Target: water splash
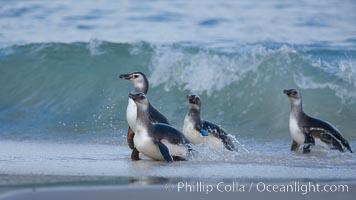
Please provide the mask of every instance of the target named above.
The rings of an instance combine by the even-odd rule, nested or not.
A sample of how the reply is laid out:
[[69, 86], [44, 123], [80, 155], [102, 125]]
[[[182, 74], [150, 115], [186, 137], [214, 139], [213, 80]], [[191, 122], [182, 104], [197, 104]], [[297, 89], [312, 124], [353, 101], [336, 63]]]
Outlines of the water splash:
[[293, 78], [298, 87], [305, 89], [328, 89], [334, 92], [335, 96], [339, 97], [343, 104], [347, 103], [345, 102], [355, 103], [356, 97], [356, 60], [342, 60], [335, 62], [322, 61], [319, 59], [317, 60], [311, 60], [311, 66], [317, 69], [322, 73], [327, 74], [328, 79], [321, 79], [317, 76], [312, 77], [301, 73], [296, 74]]
[[88, 44], [87, 47], [90, 52], [91, 57], [92, 56], [96, 56], [104, 54], [104, 51], [100, 49], [100, 47], [103, 43], [103, 41], [96, 39], [91, 39]]
[[[289, 54], [295, 54], [295, 50], [284, 45], [280, 48], [275, 50], [258, 45], [243, 49], [241, 52], [235, 52], [232, 54], [223, 54], [206, 49], [188, 50], [174, 46], [168, 45], [158, 45], [154, 47], [154, 53], [150, 67], [151, 74], [149, 78], [153, 86], [164, 85], [165, 90], [168, 91], [172, 88], [177, 87], [191, 92], [200, 93], [206, 92], [210, 96], [214, 91], [219, 91], [233, 84], [237, 84], [248, 77], [250, 73], [256, 74], [261, 67], [265, 67], [261, 64], [277, 54], [284, 55], [287, 63], [289, 62]], [[258, 75], [255, 80], [252, 80], [252, 84], [256, 84], [259, 77]]]

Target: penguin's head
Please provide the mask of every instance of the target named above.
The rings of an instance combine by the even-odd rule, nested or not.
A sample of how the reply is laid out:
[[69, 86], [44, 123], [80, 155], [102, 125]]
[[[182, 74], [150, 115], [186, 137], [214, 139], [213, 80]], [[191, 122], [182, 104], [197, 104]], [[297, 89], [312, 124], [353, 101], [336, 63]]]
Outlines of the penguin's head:
[[129, 74], [123, 74], [119, 75], [119, 78], [129, 80], [134, 84], [135, 90], [135, 91], [140, 92], [142, 92], [147, 93], [148, 87], [148, 81], [144, 73], [140, 72], [133, 72]]
[[129, 98], [130, 98], [135, 102], [137, 106], [142, 108], [145, 109], [148, 107], [148, 102], [147, 98], [145, 94], [141, 92], [137, 93], [129, 93]]
[[286, 94], [289, 98], [291, 102], [296, 104], [300, 104], [301, 100], [301, 95], [299, 91], [295, 89], [287, 89], [283, 90], [284, 94]]
[[187, 95], [187, 98], [192, 108], [194, 108], [199, 109], [201, 105], [201, 100], [199, 96], [195, 94], [191, 94]]

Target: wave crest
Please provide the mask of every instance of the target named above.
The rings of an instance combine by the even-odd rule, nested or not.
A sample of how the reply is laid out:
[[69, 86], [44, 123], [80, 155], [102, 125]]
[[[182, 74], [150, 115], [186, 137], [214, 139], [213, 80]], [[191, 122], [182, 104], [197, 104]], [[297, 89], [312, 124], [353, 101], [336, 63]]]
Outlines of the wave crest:
[[[204, 49], [199, 49], [189, 50], [182, 48], [178, 48], [174, 46], [161, 45], [154, 47], [154, 52], [150, 66], [151, 75], [150, 80], [153, 86], [163, 85], [166, 92], [175, 87], [197, 93], [206, 93], [210, 96], [214, 91], [219, 91], [234, 83], [238, 83], [247, 78], [249, 73], [258, 73], [260, 68], [264, 67], [263, 63], [277, 55], [285, 56], [285, 61], [290, 63], [289, 55], [297, 52], [293, 49], [283, 45], [280, 49], [272, 50], [260, 45], [250, 47], [243, 51], [226, 54]], [[261, 74], [259, 74], [255, 80], [251, 80], [251, 84], [255, 84]]]

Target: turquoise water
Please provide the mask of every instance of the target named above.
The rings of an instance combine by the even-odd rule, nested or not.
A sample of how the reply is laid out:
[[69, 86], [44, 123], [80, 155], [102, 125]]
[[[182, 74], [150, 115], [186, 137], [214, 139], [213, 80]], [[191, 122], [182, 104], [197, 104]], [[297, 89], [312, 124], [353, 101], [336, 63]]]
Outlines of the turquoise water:
[[113, 142], [120, 140], [120, 136], [124, 135], [127, 127], [125, 116], [128, 94], [132, 88], [131, 83], [117, 78], [118, 74], [134, 71], [142, 71], [147, 73], [150, 83], [149, 100], [157, 107], [178, 127], [182, 127], [183, 119], [189, 108], [185, 95], [194, 92], [200, 94], [203, 102], [202, 116], [223, 126], [234, 135], [249, 138], [280, 139], [289, 140], [288, 127], [289, 99], [281, 92], [285, 88], [300, 88], [304, 98], [305, 112], [332, 122], [341, 129], [348, 139], [355, 140], [356, 92], [355, 50], [331, 50], [306, 46], [296, 48], [286, 44], [263, 45], [263, 44], [236, 46], [228, 52], [224, 49], [200, 46], [196, 44], [184, 45], [180, 43], [163, 45], [156, 45], [149, 43], [122, 44], [118, 43], [92, 41], [88, 43], [52, 43], [16, 45], [0, 49], [2, 71], [0, 80], [2, 97], [0, 101], [1, 138], [20, 140], [35, 139], [66, 140], [99, 141], [107, 140]]
[[[216, 152], [212, 155], [206, 154], [197, 162], [177, 165], [183, 177], [191, 176], [191, 170], [199, 166], [207, 170], [197, 177], [209, 177], [209, 173], [218, 171], [217, 177], [230, 177], [231, 173], [217, 170], [222, 166], [245, 172], [232, 177], [295, 178], [313, 178], [336, 179], [332, 172], [336, 172], [343, 179], [356, 179], [355, 171], [356, 159], [352, 154], [340, 154], [317, 149], [311, 158], [289, 152], [291, 137], [288, 130], [289, 100], [281, 91], [286, 88], [298, 88], [302, 93], [306, 113], [329, 121], [339, 128], [355, 150], [356, 132], [356, 27], [355, 1], [292, 2], [268, 1], [206, 1], [202, 2], [158, 1], [99, 1], [77, 2], [69, 1], [0, 1], [0, 135], [4, 166], [0, 174], [98, 175], [141, 176], [143, 172], [151, 176], [157, 176], [157, 165], [143, 162], [151, 171], [132, 171], [129, 159], [130, 150], [126, 146], [126, 134], [127, 126], [125, 116], [128, 94], [132, 88], [131, 83], [117, 78], [119, 74], [135, 71], [146, 72], [150, 83], [149, 99], [177, 128], [181, 129], [184, 117], [188, 110], [186, 95], [193, 92], [201, 96], [203, 104], [202, 114], [203, 118], [221, 125], [243, 143], [251, 153], [219, 158], [226, 153]], [[48, 148], [47, 144], [51, 144], [55, 152], [41, 153], [41, 148]], [[165, 176], [171, 177], [172, 168], [162, 168]], [[272, 173], [262, 173], [260, 165], [267, 167]], [[320, 173], [316, 175], [312, 173], [311, 166], [320, 169]], [[92, 168], [86, 168], [89, 159], [96, 163]], [[69, 163], [64, 170], [56, 170], [62, 163]], [[105, 168], [113, 161], [119, 168]], [[67, 152], [66, 148], [77, 149], [78, 153]], [[19, 147], [9, 154], [8, 149], [13, 146]], [[83, 155], [87, 151], [100, 153]], [[43, 168], [35, 168], [41, 162]], [[292, 176], [296, 169], [299, 175]]]

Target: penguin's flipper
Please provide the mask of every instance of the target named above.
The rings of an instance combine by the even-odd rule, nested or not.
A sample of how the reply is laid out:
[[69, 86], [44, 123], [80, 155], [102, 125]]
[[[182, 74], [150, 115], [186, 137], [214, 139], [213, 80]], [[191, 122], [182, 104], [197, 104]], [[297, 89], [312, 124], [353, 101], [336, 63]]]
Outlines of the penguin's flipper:
[[199, 122], [194, 125], [194, 129], [199, 132], [202, 136], [209, 136], [209, 131], [203, 127], [202, 123], [201, 122], [200, 120]]
[[322, 128], [316, 128], [312, 127], [305, 130], [307, 131], [312, 135], [318, 138], [320, 138], [320, 140], [328, 145], [333, 149], [336, 149], [342, 152], [344, 152], [344, 150], [341, 143], [340, 142], [332, 133]]
[[309, 129], [313, 129], [313, 132], [321, 133], [325, 132], [324, 133], [330, 134], [333, 138], [337, 140], [347, 149], [352, 153], [354, 153], [353, 152], [348, 141], [346, 140], [338, 129], [329, 123], [316, 118], [308, 117], [308, 120], [312, 122], [313, 124], [317, 124], [317, 127], [313, 127]]
[[[342, 145], [348, 150], [352, 153], [353, 153], [353, 152], [348, 141], [344, 138], [338, 130], [335, 130], [331, 132], [329, 131], [325, 131], [329, 134], [330, 134], [333, 139], [337, 141], [331, 143], [334, 143], [332, 144], [333, 148], [335, 148], [341, 151], [340, 148], [335, 146], [340, 146], [339, 145], [340, 143], [341, 147]], [[336, 144], [336, 142], [337, 142], [339, 144]], [[344, 151], [344, 150], [342, 151], [343, 153]], [[334, 144], [335, 143], [335, 145]]]
[[293, 139], [291, 147], [291, 151], [297, 151], [300, 145], [295, 141]]
[[234, 144], [232, 138], [232, 136], [226, 132], [225, 131], [224, 129], [217, 125], [211, 122], [203, 120], [201, 124], [202, 124], [202, 129], [209, 130], [207, 131], [213, 135], [213, 136], [218, 138], [221, 139], [225, 148], [231, 151], [238, 151], [238, 149]]
[[157, 144], [162, 155], [164, 159], [168, 162], [173, 162], [173, 159], [169, 152], [169, 149], [160, 141], [158, 141]]
[[132, 149], [136, 148], [135, 147], [134, 145], [134, 141], [133, 139], [135, 134], [131, 128], [129, 126], [127, 134], [127, 138], [128, 146]]
[[315, 145], [315, 141], [311, 133], [310, 134], [310, 130], [306, 128], [304, 128], [305, 139], [303, 147], [303, 153], [310, 153], [311, 149], [311, 147]]
[[352, 154], [353, 152], [350, 145], [349, 144], [346, 140], [343, 142], [343, 144]]
[[320, 140], [325, 143], [329, 145], [332, 149], [336, 149], [340, 151], [340, 152], [344, 152], [344, 150], [340, 142], [332, 135], [326, 132], [324, 132], [320, 134]]
[[[332, 147], [337, 149], [341, 151], [340, 148], [341, 147], [338, 147], [343, 145], [347, 150], [349, 150], [352, 154], [353, 152], [348, 141], [337, 131], [333, 131], [335, 132], [326, 132], [332, 135], [330, 136], [335, 140], [337, 141], [335, 142], [333, 140], [332, 145]], [[343, 150], [342, 150], [343, 153], [345, 151]], [[336, 143], [337, 142], [337, 145]], [[343, 149], [342, 147], [341, 148]]]

